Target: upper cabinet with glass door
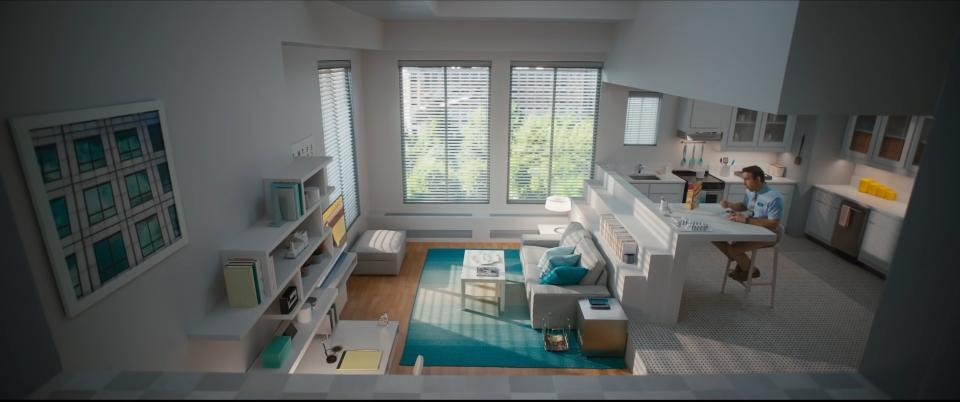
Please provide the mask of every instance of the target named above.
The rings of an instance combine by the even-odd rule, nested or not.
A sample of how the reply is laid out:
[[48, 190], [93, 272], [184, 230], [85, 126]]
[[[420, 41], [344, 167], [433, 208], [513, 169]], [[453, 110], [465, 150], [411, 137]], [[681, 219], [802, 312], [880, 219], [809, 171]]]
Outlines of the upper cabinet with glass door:
[[760, 128], [760, 113], [753, 110], [742, 108], [733, 108], [730, 131], [724, 137], [723, 142], [724, 148], [742, 148], [747, 149], [756, 147]]
[[876, 146], [872, 155], [871, 160], [878, 164], [891, 167], [904, 167], [909, 143], [908, 138], [912, 132], [914, 119], [910, 116], [899, 116], [884, 116], [881, 121], [880, 130], [880, 134], [877, 139], [879, 142]]
[[795, 116], [791, 115], [764, 113], [761, 124], [761, 131], [758, 140], [758, 147], [762, 149], [768, 149], [780, 151], [788, 151], [790, 146], [796, 121]]
[[732, 150], [782, 152], [789, 150], [795, 124], [795, 116], [765, 113], [743, 108], [733, 108], [730, 128], [722, 141], [722, 148]]
[[897, 173], [915, 172], [931, 129], [933, 120], [930, 116], [916, 116], [896, 115], [886, 116], [858, 115], [850, 117], [842, 151], [847, 159], [868, 164], [875, 167], [887, 169]]
[[909, 157], [907, 167], [909, 170], [915, 173], [918, 168], [925, 148], [934, 124], [934, 120], [932, 116], [921, 116], [916, 118], [914, 126], [914, 133], [911, 147], [909, 151]]
[[876, 139], [876, 133], [880, 124], [880, 116], [870, 115], [856, 115], [850, 117], [844, 142], [843, 153], [850, 159], [866, 161], [870, 158], [871, 152]]

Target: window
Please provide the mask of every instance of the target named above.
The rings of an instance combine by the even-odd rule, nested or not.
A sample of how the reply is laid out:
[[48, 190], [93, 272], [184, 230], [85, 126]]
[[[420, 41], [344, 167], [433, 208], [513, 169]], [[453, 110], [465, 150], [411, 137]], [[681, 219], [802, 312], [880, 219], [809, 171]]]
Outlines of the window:
[[630, 92], [628, 99], [624, 141], [624, 145], [646, 145], [655, 146], [657, 142], [658, 125], [661, 99], [661, 94], [649, 92]]
[[78, 268], [77, 259], [75, 254], [71, 254], [66, 257], [66, 262], [67, 268], [76, 297], [79, 298], [82, 296], [82, 290]]
[[100, 135], [79, 139], [74, 141], [75, 150], [78, 168], [78, 172], [82, 173], [106, 166], [105, 155]]
[[467, 62], [401, 62], [402, 133], [403, 187], [405, 203], [489, 203], [489, 63]]
[[170, 217], [171, 224], [173, 231], [175, 240], [181, 238], [181, 233], [176, 206], [172, 204], [168, 209], [168, 213]]
[[94, 243], [94, 251], [96, 258], [98, 271], [101, 283], [104, 283], [129, 267], [123, 240], [122, 232], [116, 232], [116, 233], [104, 239]]
[[61, 179], [62, 176], [60, 168], [59, 159], [56, 143], [47, 145], [39, 146], [35, 148], [36, 155], [40, 166], [44, 183], [46, 183]]
[[72, 234], [69, 218], [67, 205], [65, 197], [60, 197], [49, 201], [58, 233], [61, 239]]
[[117, 213], [114, 201], [111, 182], [107, 182], [84, 190], [84, 196], [89, 224], [93, 225], [116, 215]]
[[357, 176], [355, 139], [353, 120], [351, 83], [352, 77], [349, 62], [323, 63], [318, 70], [321, 105], [321, 113], [325, 154], [333, 157], [333, 162], [327, 170], [328, 180], [335, 188], [336, 193], [343, 195], [345, 219], [348, 229], [360, 214], [359, 196]]
[[152, 123], [147, 126], [150, 141], [153, 152], [157, 152], [165, 150], [162, 134], [162, 130], [159, 123]]
[[168, 163], [164, 162], [157, 165], [158, 173], [162, 188], [163, 192], [166, 193], [172, 191], [172, 185], [170, 177]]
[[511, 70], [511, 96], [508, 174], [508, 202], [530, 203], [543, 202], [549, 195], [583, 196], [584, 181], [592, 177], [600, 80], [600, 64], [589, 65], [557, 64], [548, 67], [525, 63], [515, 63]]
[[123, 161], [142, 156], [141, 146], [136, 128], [132, 128], [128, 129], [120, 130], [114, 133], [120, 160]]
[[141, 170], [141, 171], [125, 176], [126, 188], [131, 208], [136, 206], [153, 199], [149, 181], [146, 170]]
[[164, 241], [157, 215], [153, 215], [135, 224], [136, 230], [142, 256], [146, 257], [164, 247]]

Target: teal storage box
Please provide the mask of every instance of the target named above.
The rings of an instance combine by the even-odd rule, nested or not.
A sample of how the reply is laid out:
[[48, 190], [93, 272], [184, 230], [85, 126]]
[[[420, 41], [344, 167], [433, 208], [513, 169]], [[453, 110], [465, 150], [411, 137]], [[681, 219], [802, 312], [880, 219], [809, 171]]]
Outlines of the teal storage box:
[[282, 366], [283, 362], [290, 353], [291, 349], [291, 337], [287, 336], [276, 336], [273, 339], [264, 350], [261, 361], [264, 368], [279, 368]]

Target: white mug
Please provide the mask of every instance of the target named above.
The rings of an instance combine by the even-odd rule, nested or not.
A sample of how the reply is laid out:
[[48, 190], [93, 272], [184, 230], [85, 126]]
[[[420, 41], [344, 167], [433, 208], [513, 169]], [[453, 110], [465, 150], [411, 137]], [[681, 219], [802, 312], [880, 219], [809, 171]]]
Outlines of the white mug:
[[297, 314], [297, 320], [299, 323], [306, 324], [310, 322], [312, 318], [312, 310], [310, 306], [306, 306], [300, 310]]

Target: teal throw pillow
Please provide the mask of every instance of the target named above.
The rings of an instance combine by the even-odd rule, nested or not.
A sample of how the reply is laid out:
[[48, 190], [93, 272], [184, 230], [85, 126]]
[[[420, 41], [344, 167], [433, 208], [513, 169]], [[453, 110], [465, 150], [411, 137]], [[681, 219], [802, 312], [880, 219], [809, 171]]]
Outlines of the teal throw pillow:
[[571, 254], [569, 255], [563, 255], [551, 257], [548, 261], [548, 269], [551, 270], [557, 267], [562, 266], [576, 266], [580, 264], [581, 254]]
[[538, 267], [541, 272], [541, 277], [546, 274], [549, 270], [548, 263], [550, 258], [555, 256], [564, 255], [569, 255], [573, 253], [576, 247], [573, 246], [561, 246], [547, 249], [541, 257], [538, 263]]
[[578, 266], [558, 266], [550, 271], [547, 275], [540, 279], [540, 283], [543, 284], [562, 286], [574, 285], [579, 284], [580, 280], [589, 272], [586, 268]]

